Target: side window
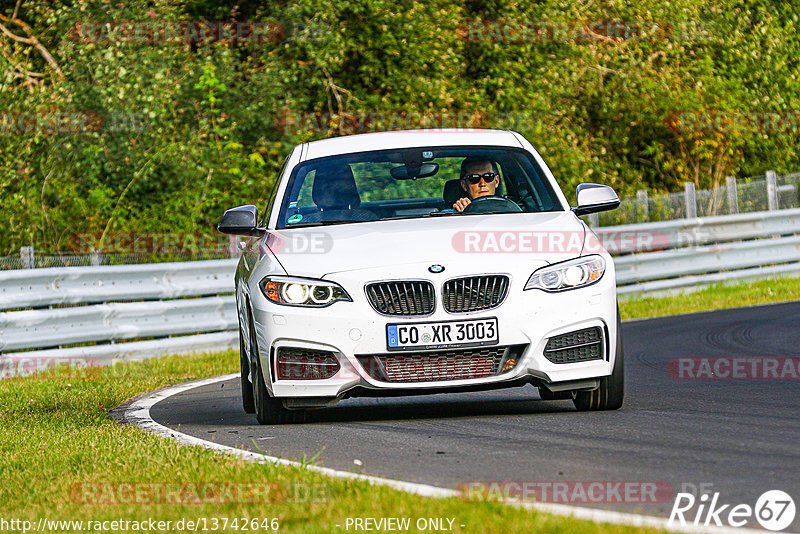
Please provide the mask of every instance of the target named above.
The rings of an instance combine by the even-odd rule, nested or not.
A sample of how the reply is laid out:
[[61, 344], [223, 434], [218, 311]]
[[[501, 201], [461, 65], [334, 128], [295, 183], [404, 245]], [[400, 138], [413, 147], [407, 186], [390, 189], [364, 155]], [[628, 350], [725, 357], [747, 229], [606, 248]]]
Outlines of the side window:
[[497, 172], [500, 176], [496, 193], [498, 195], [505, 195], [508, 188], [506, 184], [507, 178], [508, 180], [507, 174], [504, 170], [502, 163], [496, 161], [495, 164]]
[[317, 171], [313, 170], [307, 173], [304, 179], [296, 200], [298, 208], [307, 207], [313, 207], [314, 205], [312, 194], [315, 175]]
[[270, 196], [259, 226], [265, 227], [269, 218], [272, 209], [274, 205], [277, 190], [289, 160], [290, 154], [284, 161], [279, 172], [276, 177], [271, 191]]

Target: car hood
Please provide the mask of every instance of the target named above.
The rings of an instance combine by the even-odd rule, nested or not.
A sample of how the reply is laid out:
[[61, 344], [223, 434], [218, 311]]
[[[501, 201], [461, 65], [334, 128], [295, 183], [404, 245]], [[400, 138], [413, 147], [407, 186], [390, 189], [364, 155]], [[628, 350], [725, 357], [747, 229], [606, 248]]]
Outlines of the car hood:
[[384, 269], [387, 276], [404, 266], [441, 265], [452, 275], [473, 272], [512, 271], [515, 263], [525, 270], [579, 256], [583, 248], [585, 227], [570, 211], [526, 214], [497, 214], [435, 217], [368, 222], [270, 231], [265, 240], [269, 253], [274, 254], [289, 275], [321, 278], [348, 271]]

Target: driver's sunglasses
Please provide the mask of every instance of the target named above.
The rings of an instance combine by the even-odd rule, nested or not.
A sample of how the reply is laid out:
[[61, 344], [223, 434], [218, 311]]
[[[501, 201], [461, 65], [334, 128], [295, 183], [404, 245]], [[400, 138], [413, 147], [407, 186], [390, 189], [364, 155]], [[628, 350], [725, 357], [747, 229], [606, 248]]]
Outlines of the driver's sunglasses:
[[483, 174], [476, 174], [467, 175], [463, 178], [472, 185], [476, 185], [483, 179], [487, 183], [492, 182], [500, 174], [493, 172], [488, 172]]

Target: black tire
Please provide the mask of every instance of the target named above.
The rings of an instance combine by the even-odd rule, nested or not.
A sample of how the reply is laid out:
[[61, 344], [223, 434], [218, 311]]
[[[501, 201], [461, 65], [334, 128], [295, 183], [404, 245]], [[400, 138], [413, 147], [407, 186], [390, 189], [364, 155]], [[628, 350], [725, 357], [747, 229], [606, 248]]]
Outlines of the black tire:
[[249, 359], [244, 344], [241, 328], [239, 329], [240, 349], [240, 361], [241, 373], [240, 377], [241, 387], [242, 404], [244, 412], [250, 414], [255, 413], [254, 394], [253, 386], [249, 378]]
[[617, 341], [615, 363], [611, 375], [601, 378], [599, 388], [589, 391], [577, 391], [573, 400], [576, 409], [580, 411], [598, 411], [619, 409], [623, 405], [624, 391], [624, 359], [619, 311], [617, 306]]
[[262, 425], [274, 424], [303, 423], [306, 415], [305, 410], [289, 410], [284, 407], [281, 400], [270, 396], [265, 384], [264, 377], [262, 371], [256, 339], [251, 324], [251, 350], [253, 350], [254, 371], [253, 375], [254, 381], [252, 385], [253, 389], [254, 406], [257, 421]]

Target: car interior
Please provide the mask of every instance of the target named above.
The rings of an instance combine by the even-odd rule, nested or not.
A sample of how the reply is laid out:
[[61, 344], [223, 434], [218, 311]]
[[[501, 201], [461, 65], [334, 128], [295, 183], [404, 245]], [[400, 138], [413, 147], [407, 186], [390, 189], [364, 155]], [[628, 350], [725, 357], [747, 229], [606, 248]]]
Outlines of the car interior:
[[459, 176], [460, 164], [465, 157], [485, 157], [495, 163], [500, 175], [499, 185], [491, 202], [475, 202], [469, 207], [479, 207], [474, 213], [501, 213], [551, 211], [562, 209], [549, 184], [532, 165], [526, 170], [515, 152], [508, 150], [494, 150], [472, 151], [468, 154], [462, 148], [429, 150], [415, 149], [396, 150], [378, 158], [373, 152], [368, 159], [361, 155], [324, 158], [296, 171], [290, 186], [291, 193], [282, 206], [279, 228], [327, 223], [372, 221], [388, 219], [454, 215], [462, 215], [453, 209], [453, 203], [468, 195], [461, 186]]

